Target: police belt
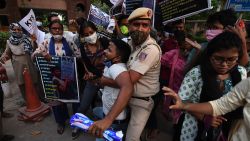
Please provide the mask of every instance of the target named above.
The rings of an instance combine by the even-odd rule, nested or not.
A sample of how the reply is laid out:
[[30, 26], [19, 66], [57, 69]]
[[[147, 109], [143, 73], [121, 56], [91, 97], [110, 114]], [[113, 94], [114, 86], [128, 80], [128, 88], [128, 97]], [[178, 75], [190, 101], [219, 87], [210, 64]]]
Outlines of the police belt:
[[150, 97], [140, 97], [132, 96], [132, 98], [141, 99], [142, 100], [149, 101], [150, 99]]

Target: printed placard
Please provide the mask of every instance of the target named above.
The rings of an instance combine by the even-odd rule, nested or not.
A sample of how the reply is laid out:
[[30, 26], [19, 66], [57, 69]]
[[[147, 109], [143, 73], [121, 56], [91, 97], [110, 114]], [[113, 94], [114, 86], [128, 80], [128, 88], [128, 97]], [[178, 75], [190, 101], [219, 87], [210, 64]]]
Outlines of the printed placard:
[[43, 85], [44, 92], [47, 99], [51, 99], [60, 101], [65, 102], [80, 102], [78, 84], [76, 62], [76, 58], [74, 57], [62, 57], [52, 56], [52, 60], [48, 62], [48, 61], [43, 58], [45, 57], [36, 57], [36, 61], [41, 75], [41, 78]]
[[163, 22], [164, 25], [170, 22], [177, 20], [194, 15], [210, 9], [212, 9], [211, 4], [211, 0], [165, 0], [159, 3], [159, 4], [161, 11]]

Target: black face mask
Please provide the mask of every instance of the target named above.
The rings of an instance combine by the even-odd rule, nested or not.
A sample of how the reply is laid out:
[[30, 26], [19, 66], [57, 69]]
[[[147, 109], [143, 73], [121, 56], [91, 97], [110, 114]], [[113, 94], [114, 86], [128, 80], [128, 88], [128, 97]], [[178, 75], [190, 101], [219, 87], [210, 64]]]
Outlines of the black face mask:
[[132, 39], [133, 44], [136, 45], [136, 46], [141, 44], [146, 41], [146, 40], [149, 35], [149, 33], [141, 31], [132, 31], [131, 33], [130, 31], [130, 35]]

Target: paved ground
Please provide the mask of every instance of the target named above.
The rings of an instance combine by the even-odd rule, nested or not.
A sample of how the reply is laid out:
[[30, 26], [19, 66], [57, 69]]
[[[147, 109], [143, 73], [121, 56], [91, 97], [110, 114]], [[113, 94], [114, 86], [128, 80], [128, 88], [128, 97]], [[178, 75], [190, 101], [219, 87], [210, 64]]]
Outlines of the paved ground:
[[[4, 132], [6, 133], [15, 135], [15, 137], [14, 141], [68, 141], [72, 140], [71, 135], [71, 130], [68, 124], [63, 135], [58, 135], [56, 131], [56, 124], [52, 113], [47, 116], [43, 121], [39, 122], [28, 122], [18, 121], [17, 119], [18, 111], [17, 111], [19, 107], [16, 103], [21, 99], [21, 96], [18, 88], [16, 83], [15, 82], [15, 76], [14, 76], [12, 67], [9, 61], [6, 65], [6, 67], [10, 81], [10, 92], [9, 96], [5, 98], [4, 105], [4, 110], [12, 113], [16, 115], [14, 117], [9, 119], [3, 118], [3, 124]], [[169, 141], [171, 140], [172, 130], [172, 125], [164, 118], [160, 112], [159, 112], [157, 120], [159, 123], [160, 134], [154, 139], [147, 141]], [[82, 133], [80, 137], [75, 140], [78, 141], [94, 141], [95, 139], [94, 137], [88, 134], [86, 134]]]

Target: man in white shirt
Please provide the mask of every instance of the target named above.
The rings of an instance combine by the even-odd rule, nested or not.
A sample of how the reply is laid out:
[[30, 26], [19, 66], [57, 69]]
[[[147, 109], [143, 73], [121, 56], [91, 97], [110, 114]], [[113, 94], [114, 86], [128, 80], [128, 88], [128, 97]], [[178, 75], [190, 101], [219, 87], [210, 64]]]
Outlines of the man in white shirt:
[[[106, 59], [104, 63], [105, 65], [103, 76], [107, 78], [112, 79], [118, 84], [119, 88], [110, 87], [110, 86], [103, 84], [106, 86], [104, 86], [102, 98], [103, 106], [102, 108], [95, 108], [93, 112], [101, 118], [105, 116], [102, 120], [98, 121], [97, 121], [89, 128], [89, 132], [100, 137], [103, 134], [101, 133], [105, 130], [97, 130], [97, 127], [105, 127], [111, 125], [111, 129], [112, 128], [117, 131], [120, 130], [126, 131], [126, 126], [128, 121], [125, 119], [127, 118], [126, 105], [127, 102], [124, 105], [120, 102], [118, 102], [122, 99], [117, 99], [121, 94], [123, 97], [122, 101], [127, 101], [129, 100], [133, 92], [133, 86], [130, 79], [129, 74], [127, 70], [126, 63], [129, 57], [130, 53], [130, 49], [129, 45], [122, 41], [123, 40], [114, 39], [110, 41], [108, 48], [109, 49], [104, 50]], [[119, 108], [115, 107], [112, 106], [116, 104], [116, 103], [120, 103]], [[98, 84], [103, 85], [101, 81], [96, 81]], [[114, 115], [114, 113], [118, 113], [118, 115]], [[114, 120], [110, 120], [111, 117]], [[109, 122], [112, 121], [112, 123]], [[97, 139], [100, 140], [102, 139]]]

